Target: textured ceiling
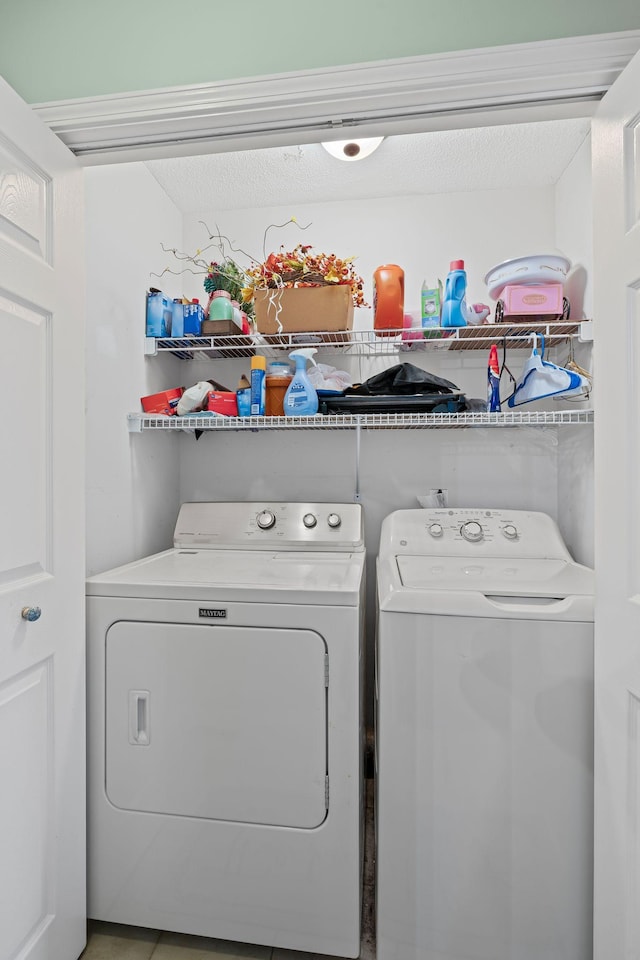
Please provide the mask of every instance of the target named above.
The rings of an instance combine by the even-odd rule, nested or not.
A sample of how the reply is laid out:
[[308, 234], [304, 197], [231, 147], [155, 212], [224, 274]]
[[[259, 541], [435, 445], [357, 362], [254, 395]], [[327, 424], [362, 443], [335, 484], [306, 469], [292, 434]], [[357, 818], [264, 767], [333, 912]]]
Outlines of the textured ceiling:
[[228, 210], [320, 202], [326, 200], [359, 199], [546, 185], [555, 183], [590, 130], [590, 119], [575, 119], [436, 132], [387, 138], [372, 156], [350, 164], [332, 157], [318, 144], [214, 154], [198, 157], [148, 161], [147, 166], [181, 212], [190, 213], [211, 209]]

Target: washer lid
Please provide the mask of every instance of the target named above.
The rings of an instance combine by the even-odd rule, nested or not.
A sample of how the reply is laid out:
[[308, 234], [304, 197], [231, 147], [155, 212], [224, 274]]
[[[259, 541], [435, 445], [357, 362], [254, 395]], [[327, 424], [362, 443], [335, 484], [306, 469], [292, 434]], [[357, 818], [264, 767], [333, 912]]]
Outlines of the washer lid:
[[286, 603], [308, 603], [344, 606], [357, 606], [364, 566], [364, 553], [246, 551], [175, 548], [120, 567], [88, 579], [87, 595], [161, 599], [210, 600]]
[[533, 619], [593, 620], [593, 570], [563, 559], [430, 557], [400, 555], [378, 564], [378, 588], [381, 610], [401, 612], [482, 617], [509, 617]]
[[560, 559], [496, 558], [480, 557], [476, 558], [409, 556], [404, 555], [395, 557], [401, 586], [427, 590], [465, 590], [512, 595], [541, 596], [560, 596], [566, 593], [592, 593], [592, 588], [589, 577], [582, 574], [587, 569]]

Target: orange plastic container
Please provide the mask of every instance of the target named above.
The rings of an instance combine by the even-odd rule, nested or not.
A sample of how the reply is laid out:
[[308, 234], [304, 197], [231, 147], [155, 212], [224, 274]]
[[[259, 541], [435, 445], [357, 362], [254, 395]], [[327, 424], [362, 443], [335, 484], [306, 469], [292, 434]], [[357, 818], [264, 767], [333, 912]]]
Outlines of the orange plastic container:
[[396, 264], [381, 265], [374, 271], [373, 280], [373, 302], [374, 318], [373, 327], [376, 336], [391, 336], [403, 329], [404, 307], [404, 270]]
[[286, 376], [278, 375], [267, 375], [265, 379], [266, 392], [265, 401], [265, 416], [284, 416], [284, 398], [287, 390], [292, 379], [291, 375]]

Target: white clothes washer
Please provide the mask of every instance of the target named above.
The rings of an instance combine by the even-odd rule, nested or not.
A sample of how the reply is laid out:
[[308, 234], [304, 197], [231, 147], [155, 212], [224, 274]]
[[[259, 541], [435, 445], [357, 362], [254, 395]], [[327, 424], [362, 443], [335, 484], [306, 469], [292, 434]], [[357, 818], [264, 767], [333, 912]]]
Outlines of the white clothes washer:
[[555, 523], [543, 513], [490, 509], [398, 510], [383, 521], [377, 571], [378, 615], [376, 663], [377, 793], [377, 960], [584, 960], [592, 955], [593, 757], [593, 570], [573, 562]]
[[184, 503], [179, 512], [172, 549], [88, 579], [88, 916], [96, 919], [346, 957], [359, 956], [363, 819], [363, 723], [362, 719], [364, 554], [362, 510], [356, 503]]

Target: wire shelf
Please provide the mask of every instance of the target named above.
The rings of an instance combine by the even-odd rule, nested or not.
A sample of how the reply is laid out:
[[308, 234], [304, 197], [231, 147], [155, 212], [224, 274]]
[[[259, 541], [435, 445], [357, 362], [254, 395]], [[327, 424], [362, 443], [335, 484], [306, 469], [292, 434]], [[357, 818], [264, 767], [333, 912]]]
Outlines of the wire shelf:
[[170, 353], [184, 359], [224, 359], [251, 356], [258, 351], [263, 355], [276, 357], [294, 349], [314, 347], [325, 353], [338, 353], [354, 356], [391, 356], [408, 349], [445, 350], [487, 350], [491, 343], [505, 343], [515, 349], [530, 347], [532, 332], [544, 336], [546, 347], [552, 347], [573, 338], [591, 340], [591, 321], [559, 322], [546, 322], [537, 320], [530, 323], [505, 323], [453, 328], [431, 328], [429, 338], [417, 340], [403, 340], [401, 330], [385, 331], [385, 336], [379, 336], [372, 330], [295, 333], [286, 333], [270, 336], [258, 334], [231, 336], [173, 338], [145, 338], [145, 354]]
[[239, 431], [310, 429], [330, 430], [363, 429], [447, 429], [467, 427], [488, 427], [545, 426], [579, 424], [592, 424], [594, 413], [592, 409], [491, 413], [485, 412], [413, 414], [319, 415], [311, 417], [232, 417], [216, 416], [212, 417], [193, 415], [184, 417], [172, 416], [151, 416], [146, 414], [132, 413], [128, 415], [129, 432], [140, 432], [144, 430], [187, 431]]

